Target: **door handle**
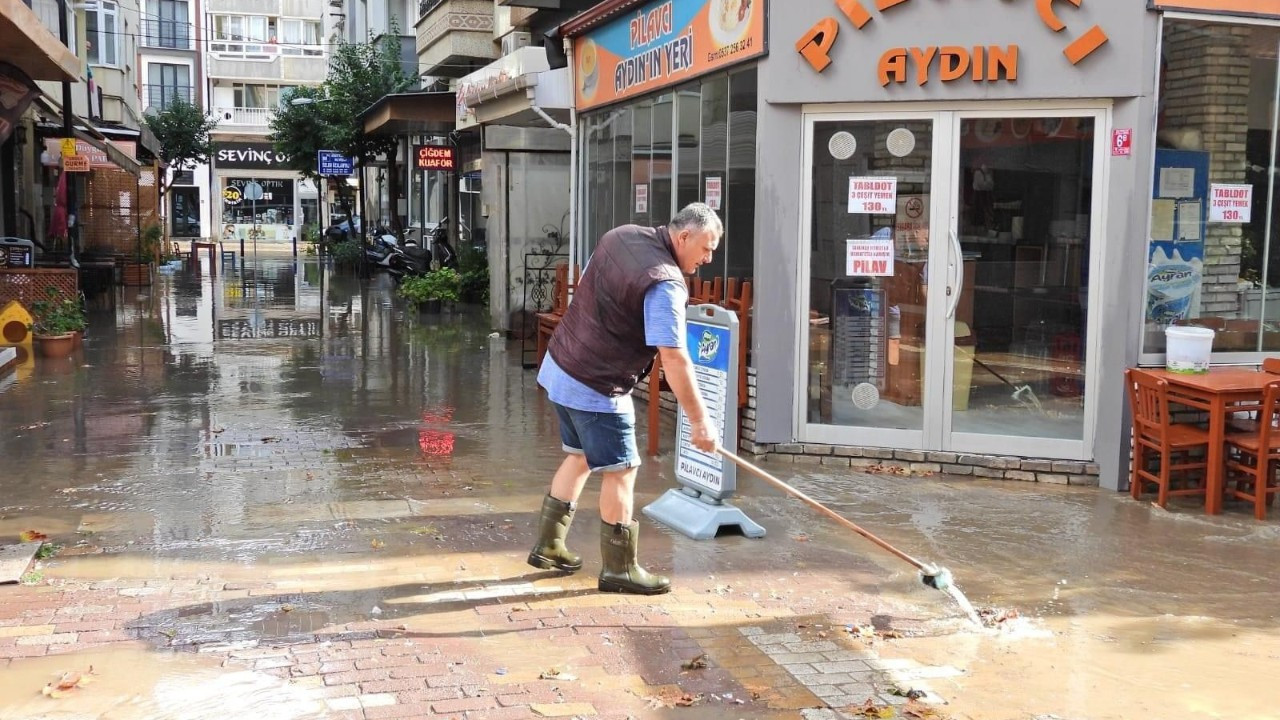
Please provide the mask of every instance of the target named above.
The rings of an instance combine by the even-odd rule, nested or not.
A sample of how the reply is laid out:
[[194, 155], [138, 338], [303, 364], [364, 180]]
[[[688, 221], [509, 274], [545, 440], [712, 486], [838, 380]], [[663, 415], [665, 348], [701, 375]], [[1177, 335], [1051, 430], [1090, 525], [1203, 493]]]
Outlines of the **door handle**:
[[954, 277], [948, 284], [948, 292], [949, 298], [946, 319], [953, 319], [958, 306], [963, 286], [963, 251], [955, 231], [949, 230], [951, 242], [951, 251], [954, 252], [955, 262], [949, 264], [954, 273]]

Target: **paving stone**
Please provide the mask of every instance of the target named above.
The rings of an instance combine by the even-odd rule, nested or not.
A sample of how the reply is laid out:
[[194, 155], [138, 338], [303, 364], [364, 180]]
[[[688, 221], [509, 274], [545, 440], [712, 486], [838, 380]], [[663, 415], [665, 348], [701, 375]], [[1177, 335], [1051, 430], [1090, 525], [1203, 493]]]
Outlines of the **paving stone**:
[[[871, 665], [872, 660], [851, 660], [849, 661], [840, 661], [832, 662], [812, 663], [815, 668], [821, 673], [841, 673], [858, 672], [867, 670]], [[875, 669], [887, 669], [885, 668], [872, 668]]]
[[[834, 651], [840, 649], [835, 643], [828, 641], [818, 641], [816, 642], [810, 642], [788, 643], [784, 644], [787, 650], [792, 653], [818, 653]], [[804, 660], [799, 662], [809, 662], [808, 660]]]

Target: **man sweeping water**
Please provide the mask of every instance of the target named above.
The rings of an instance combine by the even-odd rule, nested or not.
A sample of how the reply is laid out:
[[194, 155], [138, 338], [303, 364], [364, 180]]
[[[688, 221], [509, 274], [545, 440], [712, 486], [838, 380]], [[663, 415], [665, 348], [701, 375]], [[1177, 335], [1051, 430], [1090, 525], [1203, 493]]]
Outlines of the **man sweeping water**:
[[688, 291], [683, 278], [711, 260], [723, 233], [723, 224], [709, 205], [694, 202], [681, 210], [666, 227], [621, 226], [604, 234], [577, 286], [574, 298], [552, 337], [537, 379], [556, 408], [565, 456], [543, 500], [538, 539], [527, 561], [536, 568], [574, 572], [582, 568], [582, 557], [566, 548], [565, 540], [583, 488], [592, 472], [602, 472], [600, 538], [602, 562], [598, 585], [601, 591], [649, 595], [669, 592], [669, 578], [649, 572], [637, 563], [638, 523], [633, 519], [634, 485], [640, 459], [635, 436], [635, 415], [631, 392], [659, 357], [668, 382], [691, 424], [693, 445], [704, 452], [714, 452], [719, 436], [697, 388], [692, 361], [685, 346], [685, 326]]

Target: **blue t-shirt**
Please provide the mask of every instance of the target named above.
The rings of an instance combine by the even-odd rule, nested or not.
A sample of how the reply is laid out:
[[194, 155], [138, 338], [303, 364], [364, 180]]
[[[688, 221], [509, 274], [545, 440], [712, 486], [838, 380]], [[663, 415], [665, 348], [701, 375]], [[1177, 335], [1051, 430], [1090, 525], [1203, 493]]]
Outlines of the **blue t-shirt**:
[[[668, 280], [654, 284], [646, 293], [644, 307], [645, 333], [646, 344], [654, 347], [681, 348], [685, 347], [685, 325], [688, 294], [686, 285], [682, 281]], [[612, 399], [583, 384], [563, 371], [548, 352], [544, 358], [538, 377], [539, 384], [546, 389], [550, 400], [560, 405], [581, 411], [626, 414], [634, 415], [634, 406], [630, 393]]]

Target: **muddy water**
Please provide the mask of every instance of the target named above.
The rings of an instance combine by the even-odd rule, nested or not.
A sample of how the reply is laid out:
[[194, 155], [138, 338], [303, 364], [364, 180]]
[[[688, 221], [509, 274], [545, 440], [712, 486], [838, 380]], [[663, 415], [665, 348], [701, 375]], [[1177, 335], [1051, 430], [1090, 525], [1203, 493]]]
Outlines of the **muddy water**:
[[[87, 652], [28, 659], [3, 674], [4, 692], [0, 693], [0, 718], [18, 720], [222, 720], [226, 718], [253, 717], [268, 720], [308, 720], [325, 717], [323, 700], [318, 698], [313, 688], [246, 670], [225, 669], [212, 659], [188, 654], [161, 654], [140, 646], [132, 649], [116, 648], [109, 652]], [[57, 698], [44, 696], [41, 689], [71, 672], [82, 674], [84, 684], [62, 692]]]
[[[564, 586], [563, 593], [592, 593], [592, 577], [553, 582], [525, 574], [522, 557], [540, 494], [560, 458], [554, 418], [518, 359], [519, 345], [492, 338], [478, 313], [421, 318], [393, 301], [391, 283], [320, 276], [315, 264], [267, 257], [217, 276], [165, 275], [152, 290], [126, 289], [119, 308], [94, 315], [84, 351], [70, 362], [39, 364], [0, 389], [0, 448], [9, 478], [0, 497], [0, 542], [25, 529], [39, 529], [84, 553], [48, 562], [46, 577], [75, 580], [202, 579], [274, 582], [278, 595], [216, 604], [197, 603], [146, 620], [195, 644], [204, 633], [226, 638], [282, 639], [355, 620], [396, 618], [412, 627], [466, 621], [458, 606], [430, 603], [490, 580]], [[1116, 718], [1276, 718], [1276, 700], [1245, 680], [1280, 674], [1275, 578], [1280, 567], [1280, 523], [1256, 523], [1238, 509], [1213, 519], [1185, 507], [1164, 513], [1106, 492], [1009, 484], [802, 473], [799, 466], [769, 465], [768, 469], [913, 555], [948, 568], [975, 606], [1017, 608], [1023, 617], [993, 633], [973, 632], [949, 597], [921, 586], [911, 568], [748, 477], [736, 502], [771, 533], [763, 542], [731, 538], [697, 544], [658, 527], [645, 533], [642, 552], [686, 582], [784, 596], [804, 594], [804, 572], [834, 576], [933, 629], [929, 635], [886, 643], [882, 653], [965, 670], [959, 678], [931, 681], [956, 716], [1000, 720], [1051, 714], [1069, 720]], [[105, 677], [90, 697], [118, 704], [84, 709], [82, 717], [202, 717], [202, 696], [190, 696], [190, 714], [166, 715], [166, 699], [232, 682], [221, 697], [247, 696], [243, 716], [294, 718], [292, 706], [275, 711], [281, 681], [211, 667], [200, 657], [151, 652], [123, 657], [143, 683], [115, 689]], [[4, 672], [0, 717], [22, 717], [49, 673], [94, 663], [68, 655], [60, 660], [18, 661]], [[670, 456], [645, 464], [639, 487], [641, 506], [671, 485]], [[588, 550], [597, 541], [591, 489], [570, 538]], [[248, 337], [244, 328], [256, 326], [294, 337]]]
[[[932, 636], [895, 641], [897, 650], [922, 662], [963, 668], [964, 677], [933, 681], [936, 690], [953, 701], [948, 709], [961, 717], [1009, 719], [1048, 714], [1063, 718], [1276, 718], [1279, 697], [1271, 687], [1242, 680], [1280, 673], [1280, 594], [1273, 585], [1280, 566], [1280, 533], [1275, 522], [1255, 523], [1245, 508], [1211, 519], [1187, 505], [1168, 513], [1101, 491], [965, 481], [912, 480], [811, 474], [793, 478], [801, 489], [922, 558], [946, 566], [976, 605], [1018, 609], [1023, 617], [986, 633], [960, 631], [943, 642]], [[877, 560], [893, 571], [893, 559]]]

